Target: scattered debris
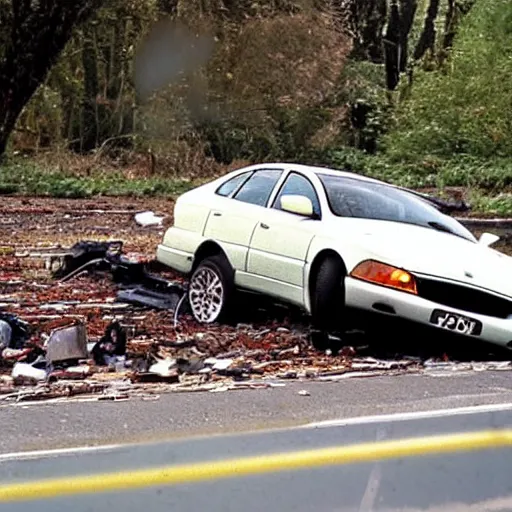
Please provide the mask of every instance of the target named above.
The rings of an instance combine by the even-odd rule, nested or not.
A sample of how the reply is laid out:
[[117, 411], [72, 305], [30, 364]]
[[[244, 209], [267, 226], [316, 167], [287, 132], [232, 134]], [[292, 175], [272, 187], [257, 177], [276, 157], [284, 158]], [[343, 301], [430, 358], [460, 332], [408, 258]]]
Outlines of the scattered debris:
[[114, 321], [107, 326], [104, 334], [100, 340], [95, 344], [92, 350], [92, 354], [95, 362], [98, 366], [115, 365], [118, 363], [124, 363], [124, 358], [126, 354], [126, 333], [118, 321]]
[[[141, 229], [138, 225], [159, 226], [163, 223], [152, 211], [144, 212], [144, 203], [110, 212], [110, 201], [106, 198], [102, 204], [80, 208], [81, 202], [61, 202], [65, 207], [35, 205], [5, 206], [26, 220], [0, 227], [5, 240], [14, 240], [13, 245], [3, 244], [0, 254], [0, 404], [10, 404], [46, 401], [90, 400], [115, 401], [132, 399], [157, 400], [164, 392], [225, 392], [246, 389], [271, 389], [286, 385], [291, 381], [334, 381], [355, 378], [418, 373], [440, 376], [479, 371], [512, 371], [512, 362], [492, 361], [478, 363], [452, 362], [448, 356], [425, 361], [416, 357], [365, 357], [376, 353], [363, 346], [368, 342], [352, 334], [339, 341], [339, 350], [321, 354], [311, 347], [308, 321], [283, 309], [262, 312], [255, 310], [237, 326], [220, 325], [208, 326], [196, 324], [189, 315], [186, 283], [176, 275], [158, 268], [151, 259], [161, 236], [157, 229]], [[129, 240], [129, 253], [121, 240], [93, 241], [97, 234], [106, 234]], [[167, 211], [169, 202], [151, 203], [155, 211]], [[29, 227], [39, 236], [36, 242], [28, 229], [13, 231], [18, 224]], [[46, 227], [40, 228], [42, 216], [53, 219]], [[310, 396], [309, 390], [301, 389], [298, 396]], [[71, 216], [62, 224], [63, 215]], [[41, 235], [45, 243], [38, 244]]]
[[75, 324], [57, 328], [52, 331], [46, 343], [46, 357], [49, 363], [52, 363], [64, 361], [85, 359], [88, 355], [87, 348], [87, 334], [85, 325], [82, 323]]
[[140, 305], [158, 309], [169, 310], [175, 310], [177, 307], [184, 292], [183, 288], [177, 285], [172, 291], [166, 293], [158, 292], [140, 287], [134, 288], [134, 289], [122, 290], [118, 292], [116, 300], [126, 303]]
[[109, 264], [109, 259], [121, 253], [123, 246], [123, 241], [102, 242], [85, 240], [77, 243], [65, 254], [59, 251], [55, 254], [50, 253], [45, 255], [47, 259], [47, 268], [53, 269], [53, 276], [60, 279], [64, 282], [72, 278], [77, 276], [93, 267], [99, 268], [108, 268]]
[[228, 369], [233, 363], [233, 359], [223, 359], [209, 358], [204, 361], [205, 366], [206, 365], [207, 365], [211, 366], [212, 370], [219, 370], [224, 371]]
[[471, 210], [471, 205], [466, 202], [461, 198], [451, 198], [447, 200], [428, 194], [413, 191], [409, 189], [403, 189], [420, 197], [429, 202], [436, 207], [443, 213], [448, 214], [455, 212], [467, 212]]
[[149, 373], [153, 373], [162, 377], [178, 376], [177, 361], [174, 359], [168, 359], [160, 361], [152, 365], [149, 369]]
[[[35, 363], [31, 364], [18, 362], [13, 366], [12, 377], [16, 380], [22, 378], [34, 379], [36, 381], [41, 381], [46, 380], [47, 376], [47, 369], [38, 368]], [[46, 364], [44, 361], [44, 367]]]
[[9, 347], [12, 337], [12, 329], [9, 323], [5, 321], [0, 319], [0, 350], [2, 350]]
[[430, 376], [451, 376], [455, 373], [460, 374], [487, 371], [512, 371], [512, 361], [490, 361], [472, 362], [442, 361], [438, 361], [431, 359], [429, 359], [423, 362], [423, 373]]
[[156, 216], [154, 212], [150, 211], [146, 211], [144, 212], [140, 212], [135, 215], [135, 221], [140, 225], [144, 227], [155, 226], [161, 225], [165, 217]]
[[0, 350], [3, 348], [19, 349], [23, 347], [25, 342], [28, 340], [31, 334], [29, 324], [21, 320], [15, 314], [0, 312]]

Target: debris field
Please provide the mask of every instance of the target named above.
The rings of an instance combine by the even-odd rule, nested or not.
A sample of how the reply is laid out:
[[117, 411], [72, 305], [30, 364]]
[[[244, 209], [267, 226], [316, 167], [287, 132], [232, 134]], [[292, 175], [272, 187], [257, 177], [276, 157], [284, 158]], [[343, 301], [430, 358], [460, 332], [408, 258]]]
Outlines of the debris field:
[[[350, 337], [337, 353], [318, 353], [310, 344], [308, 319], [286, 308], [255, 306], [238, 324], [205, 326], [196, 323], [182, 305], [186, 287], [185, 279], [155, 266], [154, 255], [165, 229], [172, 221], [172, 201], [164, 200], [103, 197], [93, 200], [63, 200], [13, 197], [5, 198], [0, 208], [0, 405], [41, 400], [99, 400], [156, 399], [163, 392], [221, 391], [283, 386], [291, 380], [341, 380], [351, 377], [416, 373], [512, 369], [510, 361], [466, 363], [403, 356], [391, 359], [379, 359], [363, 344], [353, 344]], [[81, 267], [77, 258], [71, 262], [76, 265], [71, 271], [62, 267], [71, 248], [83, 241], [95, 241], [92, 245], [107, 241], [122, 241], [122, 261], [114, 254], [107, 264], [103, 253], [94, 265]], [[149, 273], [141, 277], [140, 268]], [[173, 288], [162, 290], [170, 282]], [[150, 292], [147, 283], [154, 287]]]

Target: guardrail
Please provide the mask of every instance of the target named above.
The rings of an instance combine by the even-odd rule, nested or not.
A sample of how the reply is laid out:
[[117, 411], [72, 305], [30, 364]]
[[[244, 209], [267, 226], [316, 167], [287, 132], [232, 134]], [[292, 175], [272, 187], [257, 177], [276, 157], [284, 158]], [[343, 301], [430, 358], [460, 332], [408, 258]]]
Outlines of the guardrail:
[[303, 451], [299, 451], [217, 461], [188, 464], [113, 473], [108, 473], [85, 476], [68, 477], [8, 484], [0, 486], [0, 503], [34, 500], [81, 494], [115, 491], [130, 491], [147, 487], [182, 484], [269, 473], [366, 462], [370, 462], [419, 456], [445, 454], [512, 446], [512, 429], [503, 429], [464, 433], [410, 438], [341, 446]]

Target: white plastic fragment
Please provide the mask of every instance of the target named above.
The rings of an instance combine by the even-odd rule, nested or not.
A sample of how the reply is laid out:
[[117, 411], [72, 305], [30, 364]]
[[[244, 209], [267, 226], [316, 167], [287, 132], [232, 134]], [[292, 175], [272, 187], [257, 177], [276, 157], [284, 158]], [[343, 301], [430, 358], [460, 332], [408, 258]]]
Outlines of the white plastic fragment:
[[168, 359], [161, 360], [154, 364], [149, 368], [149, 372], [157, 374], [163, 377], [167, 377], [171, 376], [174, 372], [170, 371], [175, 367], [176, 363], [175, 359], [168, 358]]
[[42, 369], [38, 369], [29, 364], [19, 362], [14, 365], [12, 373], [13, 378], [23, 377], [32, 378], [36, 380], [41, 381], [46, 379], [47, 375], [46, 371]]
[[164, 217], [160, 217], [155, 215], [154, 211], [147, 211], [143, 212], [135, 214], [135, 221], [140, 225], [144, 227], [152, 226], [161, 225]]
[[233, 362], [233, 359], [219, 359], [213, 366], [213, 370], [225, 370], [231, 366]]
[[205, 359], [204, 364], [212, 367], [213, 370], [218, 370], [222, 371], [228, 369], [233, 363], [233, 359], [228, 358], [224, 359], [219, 359], [212, 357]]
[[82, 365], [80, 366], [71, 366], [66, 368], [66, 372], [81, 375], [87, 375], [90, 371], [90, 366], [88, 365]]

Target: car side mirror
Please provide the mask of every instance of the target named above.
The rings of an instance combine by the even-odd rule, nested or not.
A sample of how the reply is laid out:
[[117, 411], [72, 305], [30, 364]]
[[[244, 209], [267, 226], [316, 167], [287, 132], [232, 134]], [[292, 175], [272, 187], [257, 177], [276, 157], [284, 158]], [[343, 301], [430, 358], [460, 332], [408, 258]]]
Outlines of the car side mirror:
[[285, 211], [303, 216], [309, 217], [313, 217], [314, 212], [313, 205], [312, 201], [308, 197], [300, 195], [284, 195], [280, 197], [281, 209]]
[[483, 232], [485, 233], [482, 233], [478, 240], [478, 243], [485, 246], [489, 246], [493, 244], [501, 238], [499, 236], [492, 233], [487, 232]]

